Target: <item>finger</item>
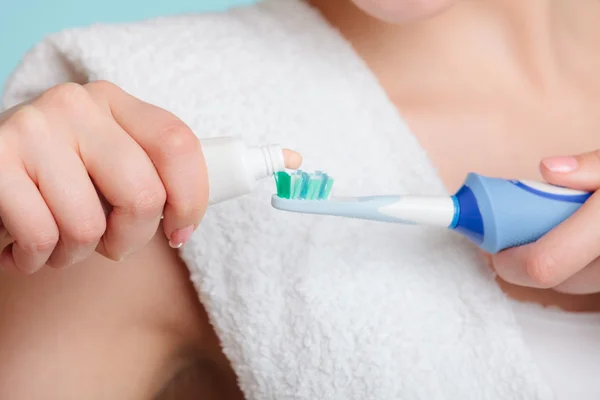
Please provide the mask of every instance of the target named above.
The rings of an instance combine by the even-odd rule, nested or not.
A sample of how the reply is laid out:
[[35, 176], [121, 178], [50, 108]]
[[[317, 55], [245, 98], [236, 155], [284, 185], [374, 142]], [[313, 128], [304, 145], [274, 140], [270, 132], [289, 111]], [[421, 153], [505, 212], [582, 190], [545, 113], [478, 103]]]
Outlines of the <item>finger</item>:
[[183, 122], [172, 114], [160, 108], [138, 100], [114, 86], [96, 82], [88, 85], [90, 91], [101, 93], [107, 100], [112, 114], [120, 126], [142, 147], [154, 164], [166, 191], [166, 202], [163, 226], [165, 234], [173, 247], [178, 247], [187, 240], [202, 218], [208, 202], [208, 187], [206, 167], [199, 140]]
[[599, 293], [600, 291], [600, 259], [596, 258], [594, 261], [579, 272], [565, 281], [553, 288], [555, 290], [561, 293], [577, 295], [581, 295]]
[[58, 228], [52, 215], [38, 189], [24, 169], [16, 168], [5, 164], [0, 167], [2, 171], [0, 175], [0, 214], [3, 224], [13, 239], [13, 244], [9, 246], [1, 258], [2, 266], [6, 268], [16, 268], [28, 274], [35, 272], [44, 266], [58, 242], [59, 236]]
[[295, 151], [288, 149], [283, 149], [283, 154], [285, 165], [286, 168], [290, 169], [295, 170], [299, 169], [301, 165], [303, 160], [301, 154]]
[[80, 157], [75, 134], [88, 136], [96, 134], [95, 125], [99, 117], [105, 117], [86, 91], [77, 85], [64, 85], [47, 91], [34, 102], [35, 107], [43, 112], [52, 128], [51, 135], [35, 135], [23, 151], [28, 169], [53, 214], [58, 226], [60, 235], [59, 242], [48, 262], [50, 266], [58, 268], [69, 266], [85, 259], [94, 251], [106, 228], [106, 219], [96, 190]]
[[534, 243], [523, 246], [505, 250], [493, 256], [494, 266], [497, 272], [504, 280], [518, 285], [541, 288], [549, 288], [557, 286], [581, 270], [598, 257], [598, 243], [600, 243], [600, 225], [589, 223], [600, 218], [600, 193], [594, 195], [575, 213], [568, 219]]
[[40, 148], [30, 152], [36, 161], [33, 165], [39, 189], [53, 215], [59, 229], [60, 239], [47, 264], [56, 268], [69, 266], [88, 258], [95, 250], [106, 228], [106, 221], [104, 212], [98, 196], [84, 165], [79, 156], [72, 148], [57, 146], [51, 149], [44, 145], [45, 149]]
[[98, 133], [82, 138], [80, 144], [81, 157], [97, 188], [112, 207], [109, 214], [105, 233], [96, 251], [115, 261], [119, 261], [143, 247], [152, 239], [158, 228], [166, 196], [162, 183], [151, 161], [137, 143], [113, 121], [104, 119], [98, 122]]
[[552, 157], [542, 160], [540, 169], [545, 180], [553, 184], [580, 190], [590, 191], [594, 191], [600, 188], [600, 151], [594, 151], [574, 156], [556, 157]]

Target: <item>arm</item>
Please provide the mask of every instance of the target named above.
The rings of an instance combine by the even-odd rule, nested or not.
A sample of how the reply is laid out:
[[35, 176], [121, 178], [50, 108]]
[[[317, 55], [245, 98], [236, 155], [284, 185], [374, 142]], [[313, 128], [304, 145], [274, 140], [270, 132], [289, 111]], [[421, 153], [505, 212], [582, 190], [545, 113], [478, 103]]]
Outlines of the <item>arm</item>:
[[185, 399], [187, 395], [202, 393], [203, 398], [242, 398], [226, 359], [221, 353], [218, 341], [189, 280], [187, 270], [161, 235], [157, 235], [143, 250], [119, 265], [97, 254], [75, 267], [62, 270], [45, 269], [32, 277], [10, 272], [0, 276], [0, 397], [21, 400], [36, 398], [77, 399], [151, 399], [165, 389], [164, 399], [172, 398]]

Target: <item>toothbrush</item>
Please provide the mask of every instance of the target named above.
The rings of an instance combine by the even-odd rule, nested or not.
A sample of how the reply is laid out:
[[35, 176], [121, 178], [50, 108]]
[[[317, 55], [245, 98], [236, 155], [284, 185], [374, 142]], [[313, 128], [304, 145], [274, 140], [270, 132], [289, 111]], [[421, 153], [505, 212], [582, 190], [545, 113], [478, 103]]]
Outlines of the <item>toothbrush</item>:
[[508, 180], [487, 177], [472, 173], [468, 175], [463, 186], [451, 197], [413, 196], [373, 196], [342, 198], [329, 197], [334, 180], [323, 172], [309, 173], [297, 171], [292, 173], [278, 172], [275, 176], [277, 184], [277, 194], [272, 196], [272, 206], [280, 210], [299, 213], [337, 216], [396, 223], [445, 227], [460, 233], [488, 253], [496, 253], [504, 249], [534, 242], [577, 211], [593, 193], [569, 189], [539, 182], [523, 180]]

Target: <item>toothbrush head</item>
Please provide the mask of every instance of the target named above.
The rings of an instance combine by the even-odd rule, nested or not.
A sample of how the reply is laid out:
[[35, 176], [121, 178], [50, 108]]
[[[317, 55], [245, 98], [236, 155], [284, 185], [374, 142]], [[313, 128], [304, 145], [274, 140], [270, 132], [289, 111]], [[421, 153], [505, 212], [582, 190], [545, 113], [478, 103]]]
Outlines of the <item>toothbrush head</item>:
[[290, 173], [284, 172], [277, 172], [275, 176], [278, 198], [293, 200], [328, 200], [330, 196], [331, 191], [334, 181], [330, 176], [320, 171], [309, 173], [300, 170]]

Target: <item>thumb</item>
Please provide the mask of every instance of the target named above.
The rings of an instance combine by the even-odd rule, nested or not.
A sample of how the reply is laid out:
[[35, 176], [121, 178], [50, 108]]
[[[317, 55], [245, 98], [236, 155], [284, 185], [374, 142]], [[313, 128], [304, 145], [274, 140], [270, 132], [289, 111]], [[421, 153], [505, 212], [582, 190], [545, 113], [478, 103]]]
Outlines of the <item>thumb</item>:
[[600, 188], [600, 150], [594, 151], [573, 156], [548, 157], [542, 160], [540, 167], [542, 175], [546, 181], [552, 184], [579, 190], [594, 191]]

